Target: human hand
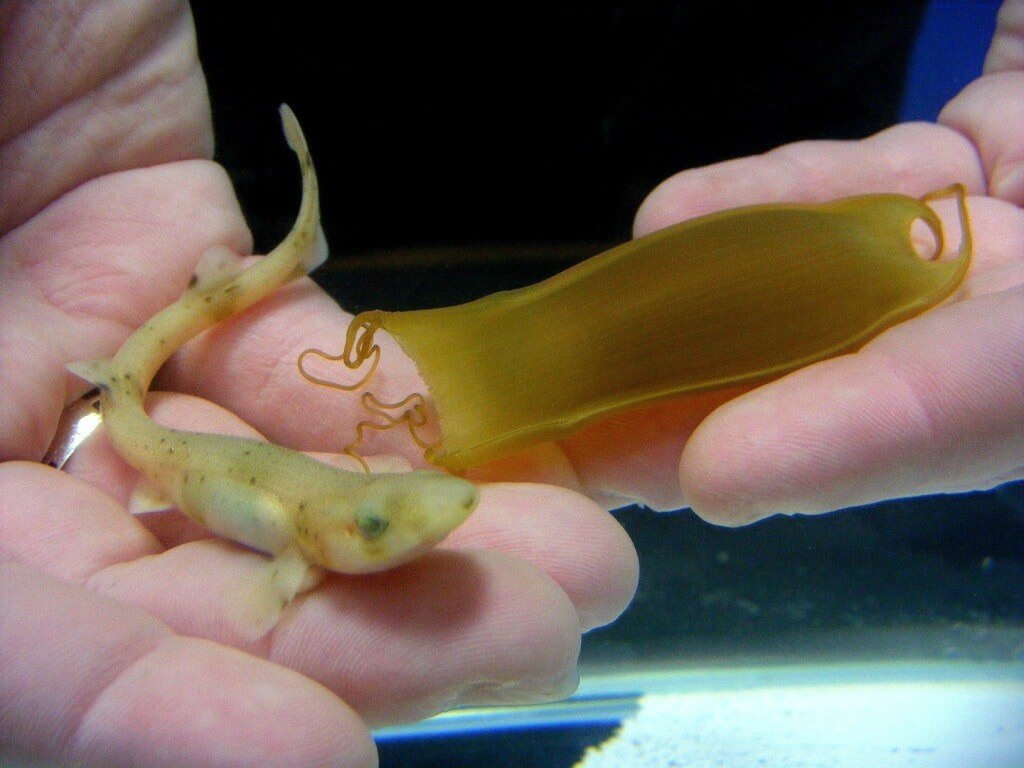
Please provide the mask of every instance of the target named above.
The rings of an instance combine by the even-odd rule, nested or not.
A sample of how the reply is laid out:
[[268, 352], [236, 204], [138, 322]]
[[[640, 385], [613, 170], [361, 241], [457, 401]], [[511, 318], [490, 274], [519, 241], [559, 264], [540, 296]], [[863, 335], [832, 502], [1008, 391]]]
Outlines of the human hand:
[[[375, 758], [366, 725], [420, 718], [459, 703], [532, 700], [565, 695], [572, 689], [581, 630], [613, 620], [631, 598], [636, 578], [635, 551], [618, 525], [590, 501], [565, 489], [524, 484], [489, 485], [474, 516], [439, 551], [396, 571], [367, 577], [336, 577], [294, 603], [270, 636], [253, 642], [228, 619], [237, 589], [266, 559], [205, 534], [176, 514], [134, 519], [124, 507], [136, 477], [100, 438], [77, 451], [64, 473], [40, 464], [62, 408], [83, 389], [63, 371], [67, 362], [109, 355], [136, 326], [183, 292], [200, 253], [217, 244], [247, 253], [250, 239], [225, 174], [212, 163], [208, 107], [187, 5], [155, 1], [117, 5], [6, 4], [0, 7], [3, 50], [0, 215], [0, 364], [4, 380], [0, 409], [0, 742], [6, 748], [47, 760], [136, 765], [373, 765]], [[184, 349], [162, 377], [161, 387], [190, 394], [156, 395], [151, 410], [157, 421], [183, 428], [256, 435], [235, 413], [273, 440], [298, 448], [337, 445], [357, 418], [332, 400], [318, 403], [293, 367], [299, 350], [345, 327], [344, 315], [312, 282], [304, 279]]]
[[[751, 391], [733, 390], [684, 398], [611, 416], [543, 450], [536, 462], [611, 508], [634, 500], [660, 510], [691, 506], [697, 514], [714, 523], [738, 526], [778, 512], [811, 514], [903, 496], [983, 489], [1024, 476], [1024, 212], [1024, 58], [1024, 2], [1006, 2], [983, 75], [948, 104], [937, 124], [913, 123], [897, 126], [860, 141], [806, 141], [784, 146], [765, 154], [683, 172], [665, 181], [646, 199], [635, 219], [636, 236], [715, 210], [757, 203], [829, 200], [860, 193], [897, 192], [918, 196], [958, 181], [968, 185], [975, 247], [974, 263], [964, 287], [951, 302], [885, 332], [856, 353], [815, 364]], [[491, 467], [492, 476], [519, 472], [525, 459], [517, 456], [515, 465]], [[955, 215], [942, 216], [955, 246], [958, 231]]]

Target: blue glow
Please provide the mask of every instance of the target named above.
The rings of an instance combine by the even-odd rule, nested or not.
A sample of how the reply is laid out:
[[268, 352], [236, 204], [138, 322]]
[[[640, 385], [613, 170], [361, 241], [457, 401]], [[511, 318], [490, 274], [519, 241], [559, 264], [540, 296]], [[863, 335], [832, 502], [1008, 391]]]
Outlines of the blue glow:
[[935, 120], [942, 107], [958, 92], [981, 73], [986, 53], [995, 28], [996, 17], [1000, 4], [1000, 0], [931, 0], [925, 13], [908, 69], [907, 85], [901, 110], [901, 120]]

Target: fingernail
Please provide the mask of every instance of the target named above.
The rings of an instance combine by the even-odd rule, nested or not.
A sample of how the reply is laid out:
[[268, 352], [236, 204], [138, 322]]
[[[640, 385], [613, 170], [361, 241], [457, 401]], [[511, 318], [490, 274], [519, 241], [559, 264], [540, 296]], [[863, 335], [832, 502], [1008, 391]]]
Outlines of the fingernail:
[[1007, 167], [998, 169], [994, 174], [990, 182], [990, 193], [997, 198], [1019, 205], [1024, 204], [1024, 164], [1015, 164]]
[[579, 671], [575, 667], [565, 673], [546, 678], [510, 681], [485, 681], [477, 683], [462, 691], [458, 698], [460, 706], [492, 706], [539, 703], [560, 700], [569, 697], [579, 686]]

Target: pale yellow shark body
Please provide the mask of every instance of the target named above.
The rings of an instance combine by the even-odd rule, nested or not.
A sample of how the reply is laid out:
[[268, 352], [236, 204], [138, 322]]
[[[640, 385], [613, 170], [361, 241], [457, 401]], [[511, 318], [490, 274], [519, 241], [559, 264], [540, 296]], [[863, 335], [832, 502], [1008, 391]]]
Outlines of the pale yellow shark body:
[[370, 474], [334, 468], [298, 452], [255, 440], [170, 429], [152, 422], [143, 406], [152, 379], [170, 355], [198, 333], [255, 304], [282, 285], [319, 266], [326, 257], [326, 244], [320, 227], [317, 177], [301, 130], [292, 112], [285, 106], [280, 110], [285, 133], [302, 166], [303, 197], [296, 223], [280, 246], [242, 272], [232, 256], [214, 250], [203, 257], [189, 291], [134, 332], [112, 359], [72, 364], [68, 369], [100, 388], [104, 426], [117, 451], [147, 479], [138, 496], [147, 508], [175, 506], [217, 534], [274, 556], [268, 571], [268, 607], [273, 619], [298, 592], [316, 582], [320, 569], [353, 574], [383, 570], [412, 559], [440, 541], [471, 513], [479, 499], [476, 487], [466, 481], [433, 471]]

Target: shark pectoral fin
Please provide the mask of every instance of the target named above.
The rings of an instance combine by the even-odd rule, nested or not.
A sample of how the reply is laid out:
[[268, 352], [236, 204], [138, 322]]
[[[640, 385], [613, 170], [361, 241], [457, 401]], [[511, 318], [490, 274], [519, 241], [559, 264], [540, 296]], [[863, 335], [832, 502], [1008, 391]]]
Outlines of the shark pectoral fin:
[[291, 516], [278, 497], [254, 484], [214, 475], [191, 476], [181, 486], [182, 505], [186, 512], [217, 534], [263, 552], [277, 553], [272, 560], [228, 595], [228, 612], [238, 630], [247, 640], [256, 641], [274, 627], [283, 611], [298, 593], [315, 585], [319, 579], [311, 566], [294, 543], [295, 532]]
[[299, 594], [314, 588], [322, 581], [325, 576], [324, 570], [312, 564], [296, 546], [291, 546], [275, 556], [268, 565], [268, 577], [274, 589], [281, 597], [285, 604], [289, 603]]
[[134, 490], [128, 504], [128, 510], [132, 515], [162, 512], [175, 508], [176, 504], [170, 498], [164, 490], [147, 479], [142, 479]]
[[233, 617], [236, 626], [246, 639], [253, 641], [259, 640], [276, 625], [284, 611], [297, 595], [315, 587], [324, 579], [325, 571], [309, 563], [297, 547], [290, 546], [277, 555], [248, 582], [242, 585], [231, 598], [229, 612]]

